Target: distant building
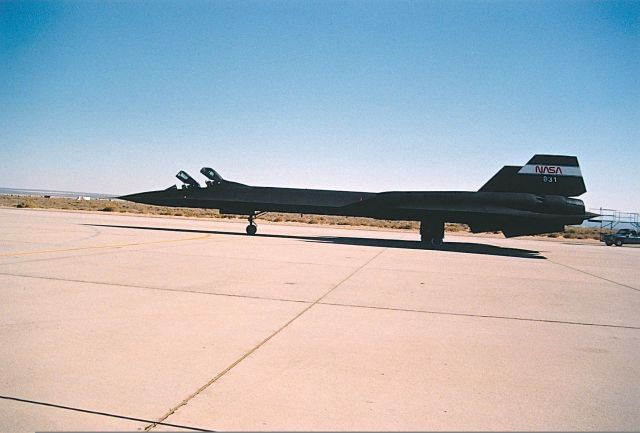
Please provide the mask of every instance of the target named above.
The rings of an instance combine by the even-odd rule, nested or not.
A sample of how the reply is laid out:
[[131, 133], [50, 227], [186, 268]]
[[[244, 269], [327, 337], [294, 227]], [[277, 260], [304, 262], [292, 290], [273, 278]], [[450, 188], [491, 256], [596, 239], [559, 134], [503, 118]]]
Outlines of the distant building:
[[85, 200], [87, 201], [91, 200], [91, 197], [90, 196], [79, 196], [75, 199], [79, 201], [81, 200]]

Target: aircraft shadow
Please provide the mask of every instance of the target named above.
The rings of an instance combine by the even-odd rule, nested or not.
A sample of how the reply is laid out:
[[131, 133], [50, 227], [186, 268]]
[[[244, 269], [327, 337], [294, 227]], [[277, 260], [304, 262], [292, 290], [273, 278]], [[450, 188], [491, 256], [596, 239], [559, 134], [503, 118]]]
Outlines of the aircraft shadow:
[[[346, 245], [425, 250], [429, 250], [420, 241], [371, 238], [341, 237], [327, 236], [307, 236], [264, 234], [256, 234], [255, 237], [290, 239], [298, 239], [306, 242], [327, 243]], [[453, 242], [445, 242], [442, 246], [438, 247], [437, 251], [472, 254], [513, 257], [532, 259], [547, 259], [539, 251], [515, 248], [508, 248], [479, 243]], [[246, 233], [214, 230], [202, 230], [158, 227], [102, 224], [82, 224], [88, 226], [158, 231], [210, 234], [229, 236], [239, 236], [246, 237]]]

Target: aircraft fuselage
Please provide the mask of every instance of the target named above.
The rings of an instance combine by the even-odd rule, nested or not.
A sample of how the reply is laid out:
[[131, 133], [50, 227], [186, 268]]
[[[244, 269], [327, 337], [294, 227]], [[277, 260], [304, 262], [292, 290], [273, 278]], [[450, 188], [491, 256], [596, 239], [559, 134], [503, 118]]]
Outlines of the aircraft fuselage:
[[277, 212], [362, 217], [393, 220], [412, 220], [421, 222], [421, 238], [428, 243], [438, 246], [443, 240], [445, 222], [468, 224], [473, 232], [502, 231], [507, 237], [563, 231], [565, 225], [579, 224], [595, 215], [585, 211], [584, 202], [571, 196], [582, 195], [586, 190], [576, 157], [560, 155], [536, 155], [524, 166], [505, 166], [476, 192], [446, 191], [393, 191], [380, 193], [271, 187], [256, 187], [225, 180], [212, 168], [203, 167], [201, 173], [209, 179], [205, 188], [183, 170], [176, 175], [184, 184], [182, 188], [173, 186], [165, 190], [145, 192], [120, 197], [130, 201], [163, 206], [219, 209], [221, 213], [249, 215], [248, 234], [256, 234], [255, 217], [262, 212]]
[[550, 195], [538, 195], [526, 193], [462, 192], [422, 192], [418, 191], [402, 192], [384, 192], [380, 193], [268, 187], [254, 187], [237, 184], [233, 185], [217, 185], [205, 188], [191, 187], [175, 188], [130, 195], [121, 198], [142, 203], [164, 206], [219, 209], [222, 213], [248, 215], [257, 212], [276, 212], [366, 217], [394, 220], [412, 220], [437, 219], [448, 222], [469, 223], [485, 221], [489, 216], [493, 219], [514, 218], [529, 218], [562, 224], [580, 224], [586, 215], [582, 200]]

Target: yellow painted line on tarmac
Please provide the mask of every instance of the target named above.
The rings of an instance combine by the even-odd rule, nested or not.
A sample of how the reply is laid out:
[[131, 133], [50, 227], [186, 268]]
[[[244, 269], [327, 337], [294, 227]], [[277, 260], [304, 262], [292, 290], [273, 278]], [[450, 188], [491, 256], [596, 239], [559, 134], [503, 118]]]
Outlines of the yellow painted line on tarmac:
[[4, 253], [0, 253], [0, 257], [11, 256], [20, 256], [42, 254], [86, 250], [97, 249], [120, 248], [135, 246], [156, 244], [165, 243], [190, 241], [204, 239], [210, 237], [210, 234], [206, 234], [201, 236], [187, 238], [166, 240], [152, 241], [131, 243], [119, 244], [111, 244], [101, 245], [82, 247], [59, 249], [14, 252]]

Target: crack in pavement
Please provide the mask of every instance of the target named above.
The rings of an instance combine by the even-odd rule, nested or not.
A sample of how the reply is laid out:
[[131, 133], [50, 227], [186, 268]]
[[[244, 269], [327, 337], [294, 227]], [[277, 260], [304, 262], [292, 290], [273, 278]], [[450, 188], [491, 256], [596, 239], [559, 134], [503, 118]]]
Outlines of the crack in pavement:
[[20, 251], [16, 252], [0, 253], [0, 257], [9, 257], [31, 255], [52, 253], [65, 252], [99, 249], [114, 248], [114, 249], [127, 247], [164, 243], [179, 242], [204, 239], [212, 236], [209, 234], [187, 238], [164, 240], [151, 241], [130, 243], [97, 245], [95, 246], [79, 247], [59, 249], [38, 250], [32, 251]]
[[[40, 406], [42, 406], [94, 415], [109, 417], [119, 419], [144, 423], [153, 422], [147, 419], [135, 417], [127, 415], [118, 414], [110, 412], [99, 411], [71, 406], [52, 403], [21, 398], [13, 396], [0, 395], [1, 400], [13, 401], [23, 403]], [[173, 427], [195, 431], [209, 432], [214, 430], [210, 430], [198, 427], [167, 423], [158, 423], [164, 426]]]
[[576, 325], [618, 328], [640, 330], [640, 326], [623, 325], [605, 324], [585, 322], [579, 322], [559, 320], [549, 319], [538, 319], [522, 317], [508, 316], [487, 315], [468, 313], [461, 313], [441, 311], [424, 310], [404, 308], [385, 307], [361, 305], [354, 304], [336, 303], [320, 302], [321, 305], [356, 308], [370, 309], [392, 311], [439, 315], [466, 317], [510, 320], [536, 322]]
[[[103, 285], [146, 290], [194, 294], [269, 301], [301, 303], [302, 304], [315, 304], [331, 306], [406, 312], [415, 313], [492, 319], [511, 320], [576, 325], [606, 327], [626, 329], [640, 329], [640, 326], [607, 324], [608, 323], [581, 322], [551, 319], [542, 319], [512, 316], [503, 316], [487, 314], [480, 314], [406, 308], [355, 304], [312, 301], [296, 299], [278, 298], [262, 296], [200, 291], [198, 290], [164, 288], [136, 285], [92, 281], [51, 277], [35, 276], [0, 272], [0, 276], [8, 276], [48, 280], [87, 284]], [[342, 284], [368, 263], [365, 264], [358, 268], [343, 280], [338, 283], [338, 286]], [[324, 294], [320, 299], [326, 297], [328, 293], [338, 287], [334, 286], [330, 291]]]
[[187, 293], [238, 298], [288, 302], [303, 303], [307, 304], [313, 301], [267, 297], [252, 295], [246, 295], [227, 293], [200, 291], [201, 290], [178, 289], [126, 284], [118, 283], [104, 282], [74, 279], [51, 277], [38, 276], [10, 273], [4, 272], [0, 272], [0, 276], [9, 276], [56, 281], [67, 282], [111, 286], [140, 289], [154, 291], [158, 291], [182, 293]]
[[[186, 405], [194, 398], [217, 381], [245, 359], [251, 355], [276, 336], [316, 305], [332, 292], [352, 277], [387, 250], [387, 247], [376, 254], [361, 266], [356, 269], [313, 302], [306, 307], [283, 325], [223, 370], [193, 393], [171, 409], [159, 419], [159, 422], [163, 422], [181, 408]], [[157, 426], [156, 422], [145, 427], [144, 431], [149, 431]]]
[[634, 287], [626, 284], [622, 283], [600, 276], [569, 265], [565, 264], [549, 259], [548, 260], [552, 263], [572, 270], [577, 272], [582, 273], [601, 280], [606, 281], [610, 283], [636, 291], [640, 292], [640, 289]]

